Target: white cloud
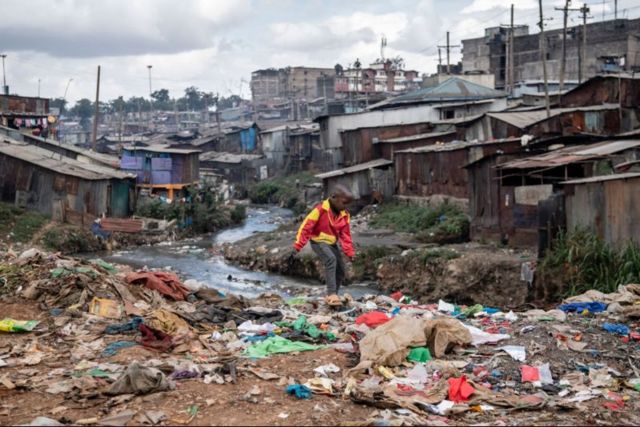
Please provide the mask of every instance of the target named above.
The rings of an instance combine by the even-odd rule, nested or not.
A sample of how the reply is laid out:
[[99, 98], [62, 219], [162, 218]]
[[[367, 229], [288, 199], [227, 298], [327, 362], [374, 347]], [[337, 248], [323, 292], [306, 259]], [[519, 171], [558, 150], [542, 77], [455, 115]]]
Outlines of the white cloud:
[[204, 48], [210, 44], [214, 34], [219, 34], [230, 27], [239, 18], [251, 12], [249, 0], [185, 0], [178, 2], [167, 0], [120, 0], [98, 1], [70, 0], [31, 0], [27, 6], [23, 0], [3, 0], [2, 9], [8, 11], [14, 10], [9, 19], [3, 19], [0, 23], [0, 37], [6, 50], [28, 50], [49, 53], [64, 57], [95, 57], [107, 55], [133, 55], [153, 52], [162, 53]]
[[535, 0], [514, 0], [510, 1], [498, 0], [473, 0], [471, 4], [465, 7], [461, 11], [461, 13], [466, 14], [488, 11], [494, 9], [508, 9], [513, 2], [515, 9], [521, 10], [525, 10], [538, 8], [538, 2]]

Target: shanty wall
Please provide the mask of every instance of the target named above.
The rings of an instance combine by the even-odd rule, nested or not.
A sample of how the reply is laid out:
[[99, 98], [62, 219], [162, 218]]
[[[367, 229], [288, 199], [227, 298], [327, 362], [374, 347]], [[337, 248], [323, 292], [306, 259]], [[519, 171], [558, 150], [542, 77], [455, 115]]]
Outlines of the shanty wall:
[[261, 134], [262, 153], [271, 160], [273, 167], [279, 170], [283, 168], [285, 164], [285, 143], [288, 139], [286, 130], [279, 131], [275, 131]]
[[199, 153], [182, 154], [180, 153], [162, 153], [150, 152], [142, 150], [137, 150], [133, 151], [125, 151], [121, 160], [121, 169], [137, 174], [137, 184], [144, 184], [163, 185], [174, 184], [190, 184], [198, 181], [199, 177]]
[[424, 138], [412, 141], [392, 143], [379, 143], [374, 145], [378, 154], [377, 158], [382, 157], [393, 161], [395, 152], [415, 148], [436, 144], [438, 142], [450, 142], [456, 140], [458, 136], [454, 133], [437, 137]]
[[[417, 124], [387, 126], [383, 127], [370, 127], [343, 131], [340, 135], [342, 142], [344, 167], [352, 166], [358, 164], [367, 162], [379, 158], [380, 154], [376, 153], [376, 149], [372, 138], [387, 139], [414, 135], [433, 131], [433, 125], [429, 123], [415, 123]], [[383, 156], [388, 159], [392, 158]]]
[[358, 203], [362, 204], [370, 201], [373, 191], [377, 191], [383, 195], [385, 199], [393, 197], [395, 187], [394, 172], [393, 168], [377, 168], [360, 171], [344, 175], [323, 179], [323, 188], [324, 194], [328, 196], [332, 188], [338, 184], [343, 185], [350, 190]]
[[601, 111], [576, 111], [559, 115], [539, 123], [529, 128], [527, 133], [535, 135], [550, 135], [548, 134], [567, 136], [585, 133], [597, 135], [614, 135], [622, 131], [619, 114], [619, 110], [605, 110]]
[[467, 171], [462, 168], [468, 161], [467, 149], [459, 150], [421, 153], [395, 153], [395, 164], [397, 188], [397, 194], [404, 196], [415, 196], [426, 197], [434, 195], [446, 195], [459, 198], [468, 198], [467, 177]]
[[469, 204], [470, 226], [470, 236], [472, 240], [480, 240], [484, 239], [492, 241], [501, 241], [500, 218], [500, 201], [501, 203], [499, 172], [495, 167], [497, 164], [505, 162], [518, 157], [518, 155], [511, 155], [489, 156], [482, 159], [467, 167], [469, 186]]
[[49, 99], [41, 98], [6, 95], [0, 95], [0, 111], [21, 113], [42, 114], [49, 114]]
[[88, 213], [96, 217], [104, 213], [110, 216], [126, 216], [129, 212], [129, 182], [125, 180], [84, 180], [80, 178], [61, 174], [6, 155], [0, 154], [0, 194], [2, 201], [16, 204], [52, 217], [52, 219], [62, 221], [66, 210]]
[[567, 218], [567, 226], [570, 230], [578, 226], [587, 227], [610, 244], [621, 249], [630, 240], [640, 244], [640, 221], [636, 221], [640, 216], [640, 178], [634, 178], [624, 179], [587, 183], [565, 185], [565, 202]]
[[562, 107], [575, 107], [587, 105], [598, 105], [607, 103], [616, 104], [620, 103], [623, 107], [632, 108], [638, 108], [640, 105], [640, 79], [635, 79], [623, 78], [619, 80], [616, 78], [597, 78], [588, 81], [575, 89], [562, 96]]

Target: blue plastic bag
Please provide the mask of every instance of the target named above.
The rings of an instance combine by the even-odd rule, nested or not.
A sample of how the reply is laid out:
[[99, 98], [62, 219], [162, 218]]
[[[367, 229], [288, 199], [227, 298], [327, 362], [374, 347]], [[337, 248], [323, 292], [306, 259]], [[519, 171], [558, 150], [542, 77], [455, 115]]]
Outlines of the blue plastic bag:
[[299, 399], [310, 399], [312, 395], [312, 390], [307, 387], [303, 385], [299, 384], [295, 384], [287, 386], [286, 391], [287, 394], [294, 395]]
[[629, 327], [623, 324], [604, 323], [603, 325], [603, 329], [611, 333], [619, 334], [620, 335], [624, 336], [628, 336], [630, 332], [630, 331]]
[[559, 309], [565, 312], [581, 312], [587, 310], [592, 313], [599, 313], [605, 311], [607, 307], [607, 304], [600, 302], [580, 302], [578, 303], [571, 303], [560, 305]]

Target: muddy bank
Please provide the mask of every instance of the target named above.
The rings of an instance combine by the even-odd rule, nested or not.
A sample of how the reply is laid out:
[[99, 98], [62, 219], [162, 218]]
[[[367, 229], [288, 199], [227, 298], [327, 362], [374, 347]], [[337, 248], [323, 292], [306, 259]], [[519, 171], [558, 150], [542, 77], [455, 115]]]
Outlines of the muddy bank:
[[[375, 282], [384, 292], [401, 291], [424, 302], [440, 299], [448, 299], [461, 303], [472, 304], [477, 303], [509, 307], [517, 307], [525, 304], [528, 294], [528, 284], [520, 280], [521, 263], [532, 259], [527, 254], [516, 253], [474, 244], [464, 244], [437, 246], [420, 244], [412, 241], [409, 236], [385, 231], [378, 232], [361, 230], [353, 235], [358, 255], [355, 262], [348, 264], [350, 282]], [[274, 232], [257, 234], [249, 238], [221, 247], [227, 261], [248, 269], [259, 270], [322, 281], [324, 270], [309, 246], [297, 255], [290, 246], [295, 238], [295, 232], [290, 225]]]
[[393, 256], [384, 258], [377, 268], [377, 278], [382, 291], [387, 292], [401, 291], [422, 301], [432, 301], [441, 299], [454, 301], [459, 304], [479, 304], [513, 308], [522, 306], [527, 300], [529, 289], [528, 284], [520, 279], [521, 263], [530, 259], [503, 250], [478, 247], [449, 246], [436, 249], [429, 249], [414, 251], [403, 256]]

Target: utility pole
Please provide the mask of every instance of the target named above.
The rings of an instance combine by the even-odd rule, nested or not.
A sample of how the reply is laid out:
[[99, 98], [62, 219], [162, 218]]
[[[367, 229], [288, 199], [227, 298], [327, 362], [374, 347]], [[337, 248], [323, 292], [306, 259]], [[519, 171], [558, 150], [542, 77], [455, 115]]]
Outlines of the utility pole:
[[438, 74], [441, 74], [442, 70], [442, 61], [441, 52], [441, 48], [442, 47], [438, 46]]
[[39, 77], [38, 82], [38, 98], [40, 98], [41, 81], [41, 80]]
[[514, 6], [515, 5], [511, 4], [510, 19], [510, 26], [508, 40], [507, 71], [508, 93], [513, 96], [514, 86], [514, 67], [515, 63], [514, 52]]
[[99, 108], [99, 102], [100, 80], [100, 72], [101, 68], [99, 64], [97, 71], [97, 79], [96, 92], [95, 109], [94, 120], [93, 124], [92, 145], [93, 151], [96, 151], [97, 133], [98, 126]]
[[220, 115], [219, 102], [219, 91], [216, 95], [215, 101], [216, 103], [216, 118], [218, 134], [219, 136], [221, 133]]
[[548, 87], [548, 80], [546, 58], [546, 40], [544, 30], [544, 24], [543, 13], [542, 0], [539, 0], [539, 13], [540, 19], [539, 23], [540, 31], [540, 49], [542, 60], [544, 80], [545, 101], [546, 107], [547, 117], [550, 117], [550, 105]]
[[120, 96], [119, 99], [119, 144], [122, 145], [123, 125], [123, 112], [124, 100], [122, 96]]
[[586, 51], [587, 29], [587, 15], [590, 11], [590, 9], [585, 2], [582, 8], [580, 8], [580, 11], [583, 15], [582, 45], [581, 54], [580, 68], [579, 75], [579, 83], [582, 83], [583, 80], [586, 80]]
[[461, 46], [459, 45], [450, 45], [450, 33], [448, 30], [446, 33], [446, 45], [444, 46], [438, 46], [438, 48], [445, 48], [446, 50], [447, 66], [447, 74], [451, 74], [450, 55], [450, 50], [453, 48], [457, 48]]
[[0, 57], [2, 58], [3, 78], [3, 92], [5, 95], [9, 95], [9, 91], [8, 87], [6, 83], [6, 79], [5, 62], [5, 58], [8, 56], [5, 54], [1, 54]]
[[566, 64], [566, 49], [567, 31], [567, 27], [569, 7], [571, 0], [565, 0], [565, 6], [562, 8], [555, 8], [555, 10], [563, 10], [563, 28], [562, 51], [562, 57], [560, 69], [559, 84], [559, 92], [562, 93], [563, 92], [565, 76]]
[[149, 114], [149, 121], [148, 126], [149, 130], [151, 130], [152, 118], [153, 114], [152, 113], [153, 109], [152, 108], [153, 99], [151, 95], [152, 95], [151, 71], [152, 66], [153, 65], [147, 65], [148, 70], [149, 84], [150, 107]]
[[617, 20], [618, 3], [618, 1], [616, 0], [614, 0], [614, 19]]

